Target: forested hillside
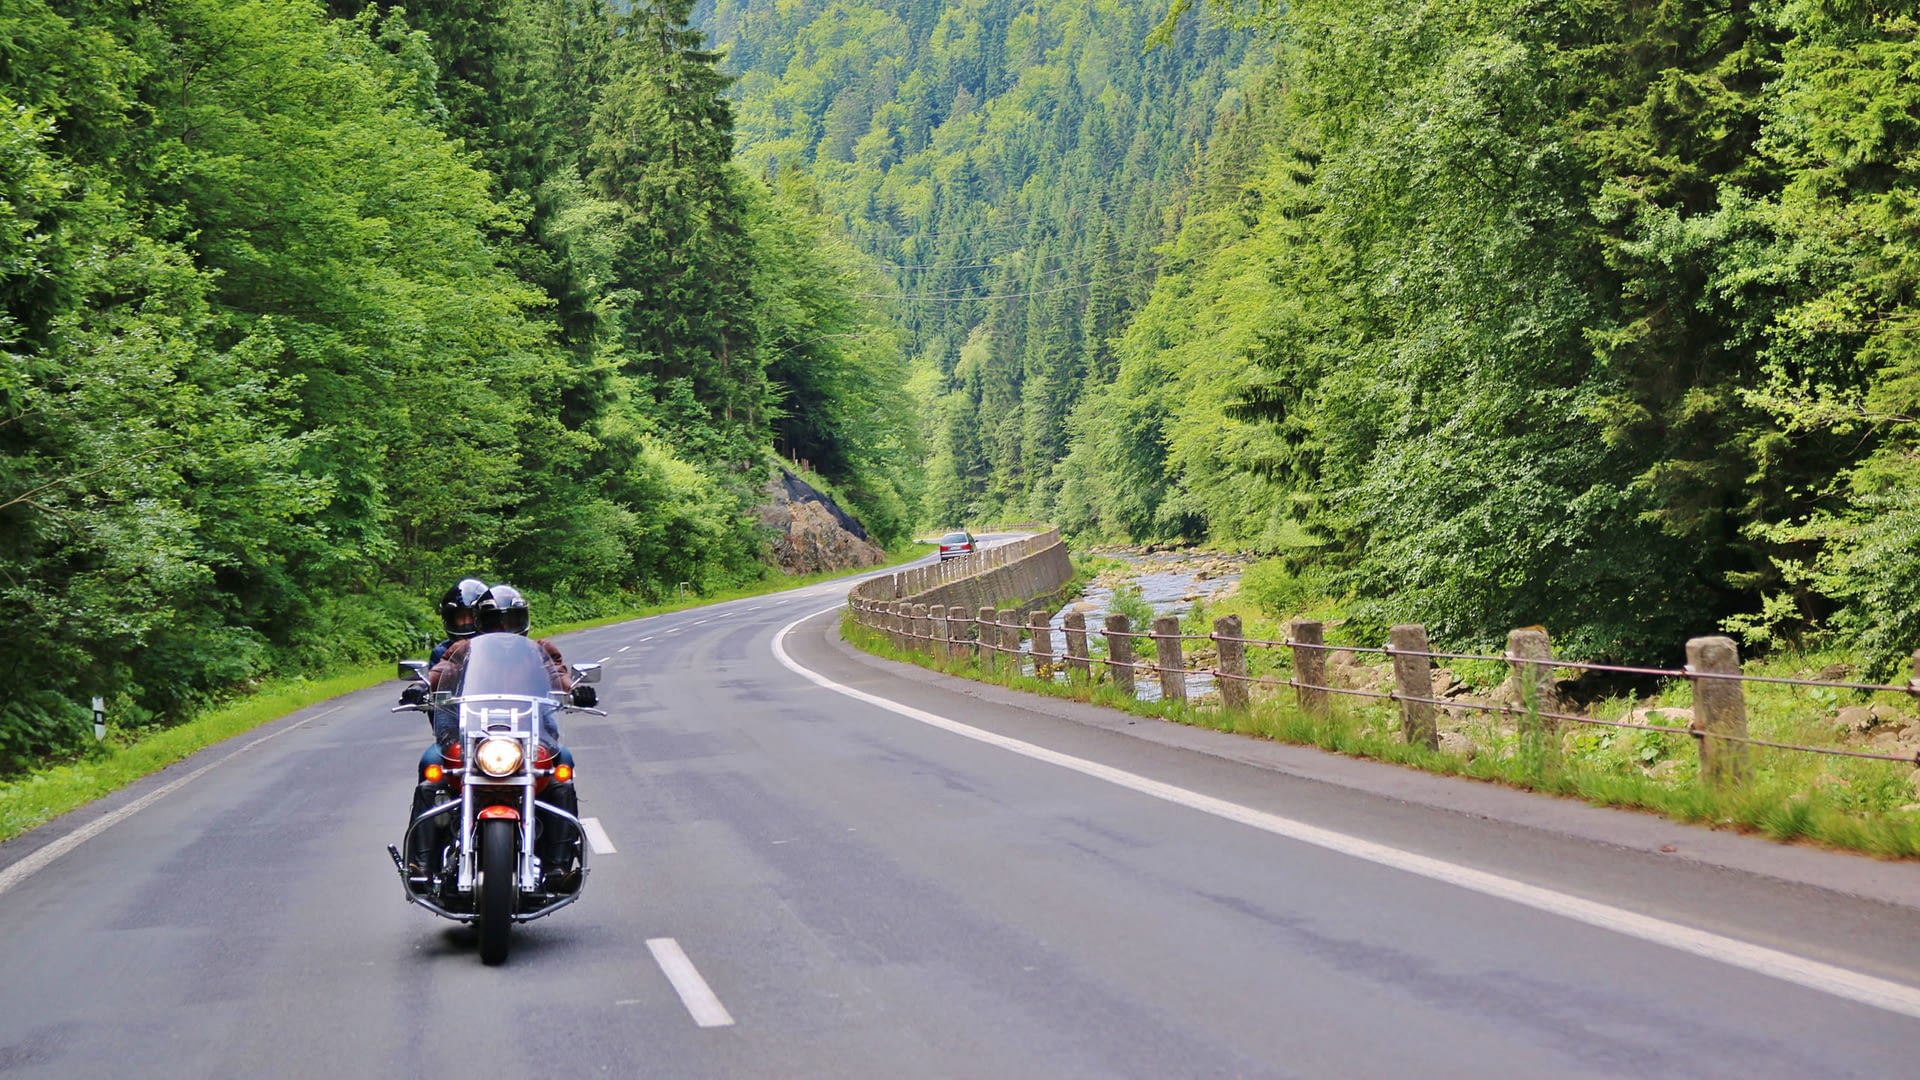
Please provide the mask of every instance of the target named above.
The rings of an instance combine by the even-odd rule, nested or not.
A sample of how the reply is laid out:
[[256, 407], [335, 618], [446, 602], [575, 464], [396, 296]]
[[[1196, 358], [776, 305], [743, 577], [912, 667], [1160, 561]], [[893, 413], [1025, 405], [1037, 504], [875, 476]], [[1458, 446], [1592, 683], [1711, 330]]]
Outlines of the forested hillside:
[[[1884, 671], [1920, 642], [1920, 485], [1915, 288], [1920, 269], [1920, 45], [1911, 6], [1880, 0], [1769, 5], [1347, 0], [1226, 0], [1141, 12], [1034, 1], [941, 5], [717, 0], [712, 23], [740, 70], [741, 153], [754, 171], [807, 170], [870, 256], [891, 269], [900, 313], [931, 363], [934, 513], [1044, 515], [1087, 537], [1202, 540], [1276, 553], [1297, 580], [1278, 594], [1333, 597], [1355, 635], [1410, 619], [1457, 646], [1497, 644], [1511, 626], [1546, 624], [1561, 648], [1590, 657], [1669, 658], [1687, 635], [1733, 629], [1754, 646], [1810, 640], [1862, 648]], [[1139, 51], [1161, 16], [1160, 47]]]
[[1068, 454], [1068, 416], [1086, 393], [1115, 375], [1114, 337], [1151, 288], [1208, 131], [1236, 108], [1242, 60], [1261, 40], [1192, 15], [1172, 21], [1163, 46], [1144, 48], [1164, 10], [1118, 0], [796, 0], [708, 0], [699, 14], [734, 72], [740, 162], [763, 178], [804, 174], [889, 286], [875, 293], [910, 333], [929, 447], [926, 513], [936, 526], [993, 515], [1044, 516], [1055, 512], [1056, 466]]
[[1151, 534], [1185, 530], [1278, 549], [1355, 598], [1356, 622], [1426, 621], [1443, 641], [1494, 644], [1507, 627], [1543, 622], [1573, 651], [1626, 658], [1671, 654], [1686, 635], [1729, 627], [1757, 646], [1818, 631], [1890, 665], [1914, 647], [1920, 536], [1913, 444], [1920, 57], [1913, 15], [1895, 4], [1646, 5], [1302, 0], [1280, 14], [1243, 5], [1249, 29], [1277, 37], [1282, 57], [1235, 124], [1219, 132], [1170, 272], [1120, 342], [1121, 376], [1077, 417], [1083, 475], [1107, 478], [1125, 461], [1129, 494], [1069, 509], [1070, 522]]
[[808, 191], [737, 172], [725, 83], [681, 2], [621, 6], [598, 0], [454, 0], [410, 10], [349, 0], [0, 0], [0, 630], [0, 772], [79, 741], [88, 695], [103, 694], [121, 725], [166, 720], [264, 673], [404, 654], [438, 626], [429, 601], [469, 572], [535, 589], [538, 621], [618, 605], [685, 581], [708, 588], [764, 573], [751, 515], [775, 448], [806, 457], [854, 501], [883, 541], [909, 529], [918, 435], [898, 387], [906, 374], [897, 331], [861, 296], [883, 287], [814, 211]]

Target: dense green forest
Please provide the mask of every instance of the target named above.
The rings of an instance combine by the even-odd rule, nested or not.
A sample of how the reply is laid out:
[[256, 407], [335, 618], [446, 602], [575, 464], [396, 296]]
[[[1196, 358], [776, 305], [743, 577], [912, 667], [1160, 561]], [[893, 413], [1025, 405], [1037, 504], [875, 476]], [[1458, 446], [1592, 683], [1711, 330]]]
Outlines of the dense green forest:
[[996, 517], [1036, 518], [1055, 514], [1056, 468], [1069, 451], [1068, 417], [1088, 391], [1114, 377], [1114, 337], [1149, 293], [1209, 132], [1234, 107], [1248, 54], [1261, 40], [1204, 18], [1175, 18], [1159, 48], [1143, 47], [1164, 12], [1122, 0], [793, 0], [709, 0], [698, 13], [736, 73], [738, 156], [744, 169], [764, 178], [803, 173], [889, 287], [878, 294], [909, 335], [928, 448], [926, 516], [932, 526]]
[[262, 675], [407, 653], [439, 627], [429, 602], [456, 577], [473, 572], [535, 590], [538, 620], [612, 609], [686, 581], [713, 588], [766, 573], [753, 517], [774, 451], [809, 459], [887, 542], [911, 528], [919, 446], [897, 330], [865, 296], [885, 287], [823, 217], [801, 175], [764, 181], [735, 168], [727, 85], [682, 1], [631, 5], [592, 0], [451, 0], [411, 9], [346, 0], [0, 0], [0, 679], [0, 773], [79, 745], [89, 695], [105, 695], [119, 724], [163, 723]]
[[1909, 6], [1884, 0], [1618, 3], [1611, 0], [1224, 0], [1137, 12], [1112, 3], [714, 2], [710, 24], [738, 70], [740, 155], [761, 176], [804, 170], [870, 258], [893, 272], [895, 310], [911, 334], [930, 442], [929, 514], [941, 520], [1004, 514], [1052, 518], [1083, 537], [1199, 540], [1274, 554], [1295, 581], [1278, 595], [1334, 597], [1356, 636], [1417, 620], [1457, 647], [1494, 645], [1511, 626], [1546, 624], [1563, 650], [1594, 658], [1671, 658], [1687, 635], [1731, 629], [1755, 647], [1815, 642], [1860, 649], [1885, 671], [1915, 646], [1920, 612], [1920, 349], [1914, 291], [1920, 272], [1920, 28]]
[[607, 609], [680, 580], [713, 587], [765, 572], [750, 513], [772, 455], [811, 463], [880, 537], [992, 517], [1048, 517], [1082, 538], [1203, 541], [1273, 555], [1282, 599], [1333, 604], [1356, 637], [1414, 619], [1450, 646], [1494, 645], [1513, 625], [1546, 624], [1563, 652], [1595, 658], [1669, 657], [1688, 634], [1730, 629], [1755, 647], [1813, 643], [1856, 649], [1885, 672], [1920, 641], [1920, 319], [1920, 20], [1891, 0], [1621, 3], [1598, 0], [1178, 0], [1160, 7], [1103, 0], [452, 0], [410, 8], [361, 0], [0, 0], [0, 673], [0, 770], [78, 743], [87, 695], [109, 694], [122, 718], [164, 720], [263, 674], [392, 654], [431, 629], [426, 599], [467, 571], [532, 587], [547, 617]]

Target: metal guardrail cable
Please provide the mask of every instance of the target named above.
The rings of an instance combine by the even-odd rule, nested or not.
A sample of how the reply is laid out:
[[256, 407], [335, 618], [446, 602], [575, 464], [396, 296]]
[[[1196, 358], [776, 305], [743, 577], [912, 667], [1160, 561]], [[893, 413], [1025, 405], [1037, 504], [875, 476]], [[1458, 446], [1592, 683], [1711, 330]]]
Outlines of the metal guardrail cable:
[[1251, 645], [1269, 647], [1287, 647], [1291, 642], [1283, 640], [1260, 639], [1223, 635], [1216, 632], [1208, 635], [1208, 639], [1218, 642], [1237, 642], [1244, 645]]
[[[1392, 645], [1372, 647], [1206, 633], [1157, 634], [1147, 629], [1112, 631], [1090, 626], [1083, 631], [1066, 631], [1070, 641], [1077, 632], [1095, 644], [1103, 639], [1230, 643], [1257, 647], [1419, 658], [1435, 661], [1469, 661], [1527, 668], [1630, 675], [1673, 680], [1709, 680], [1902, 695], [1920, 698], [1920, 677], [1903, 685], [1746, 674], [1738, 671], [1703, 671], [1585, 662], [1552, 658], [1393, 649]], [[1663, 734], [1829, 756], [1907, 764], [1920, 768], [1920, 752], [1899, 754], [1797, 744], [1705, 729], [1697, 719], [1684, 726], [1607, 719], [1484, 702], [1319, 685], [1288, 677], [1283, 684], [1291, 688], [1381, 701], [1431, 705], [1450, 710]], [[924, 633], [916, 628], [934, 616], [915, 616], [890, 603], [849, 597], [849, 605], [861, 625], [907, 642], [945, 642], [949, 649], [1017, 657], [1028, 655], [1020, 645], [1002, 645], [999, 634], [1007, 625], [956, 614], [943, 616]], [[1278, 673], [1263, 675], [1224, 671], [1217, 667], [1189, 669], [1162, 665], [1151, 655], [1124, 665], [1137, 674], [1166, 678], [1200, 673], [1226, 683], [1279, 685]], [[996, 559], [1011, 562], [1055, 537], [1049, 535], [1002, 547]], [[1087, 657], [1088, 665], [1120, 667], [1110, 655]], [[950, 566], [937, 567], [936, 579], [948, 579]], [[1069, 654], [1055, 659], [1069, 665], [1076, 659]], [[897, 620], [906, 624], [896, 629], [887, 625]], [[945, 637], [933, 632], [936, 626], [947, 632]]]
[[1636, 723], [1628, 721], [1611, 721], [1541, 710], [1530, 711], [1520, 706], [1394, 694], [1389, 696], [1395, 700], [1431, 704], [1445, 708], [1474, 710], [1479, 712], [1518, 716], [1534, 716], [1545, 719], [1601, 726], [1660, 732], [1683, 735], [1693, 734], [1695, 730], [1685, 726], [1672, 726]]
[[[1539, 659], [1501, 655], [1470, 654], [1430, 651], [1397, 650], [1389, 646], [1376, 650], [1350, 649], [1355, 652], [1372, 651], [1391, 656], [1402, 656], [1441, 660], [1459, 660], [1506, 664], [1520, 663], [1553, 668], [1562, 668], [1620, 674], [1631, 674], [1670, 678], [1690, 678], [1688, 671], [1680, 670], [1591, 663], [1550, 658]], [[1744, 678], [1731, 675], [1703, 676], [1717, 678]], [[1324, 646], [1329, 649], [1344, 647]], [[1743, 677], [1755, 679], [1760, 677]]]
[[1722, 733], [1693, 729], [1697, 735], [1732, 742], [1778, 749], [1800, 751], [1835, 756], [1906, 763], [1920, 767], [1920, 752], [1904, 756], [1883, 754], [1861, 751], [1852, 751], [1833, 748], [1809, 747]]
[[1329, 652], [1347, 652], [1359, 654], [1395, 655], [1389, 647], [1369, 647], [1320, 643], [1309, 643], [1288, 639], [1273, 644], [1312, 651]]
[[1883, 684], [1753, 675], [1743, 673], [1695, 671], [1691, 668], [1669, 669], [1575, 661], [1558, 658], [1537, 659], [1507, 655], [1498, 656], [1428, 651], [1419, 652], [1396, 650], [1390, 646], [1374, 649], [1359, 647], [1298, 642], [1291, 639], [1279, 642], [1260, 639], [1223, 637], [1215, 635], [1218, 640], [1326, 651], [1370, 652], [1379, 654], [1524, 665], [1605, 673], [1642, 675], [1674, 679], [1704, 679], [1849, 690], [1873, 693], [1895, 693], [1920, 697], [1920, 678], [1904, 684]]
[[1822, 680], [1748, 675], [1736, 673], [1696, 672], [1689, 669], [1685, 677], [1692, 678], [1825, 688], [1848, 689], [1867, 692], [1886, 692], [1910, 695], [1920, 694], [1920, 686], [1913, 683], [1902, 685], [1831, 682]]
[[1692, 726], [1673, 726], [1609, 720], [1548, 711], [1533, 712], [1508, 704], [1496, 705], [1486, 703], [1385, 693], [1302, 683], [1291, 679], [1287, 682], [1290, 687], [1319, 690], [1335, 694], [1430, 704], [1446, 708], [1519, 716], [1533, 715], [1543, 719], [1620, 729], [1637, 730], [1715, 740], [1832, 756], [1910, 764], [1920, 767], [1920, 752], [1906, 755], [1889, 754], [1800, 745], [1712, 731]]
[[1395, 695], [1391, 693], [1384, 693], [1359, 689], [1324, 687], [1300, 683], [1294, 680], [1289, 680], [1288, 685], [1297, 688], [1317, 689], [1340, 695], [1361, 697], [1382, 700], [1395, 700]]

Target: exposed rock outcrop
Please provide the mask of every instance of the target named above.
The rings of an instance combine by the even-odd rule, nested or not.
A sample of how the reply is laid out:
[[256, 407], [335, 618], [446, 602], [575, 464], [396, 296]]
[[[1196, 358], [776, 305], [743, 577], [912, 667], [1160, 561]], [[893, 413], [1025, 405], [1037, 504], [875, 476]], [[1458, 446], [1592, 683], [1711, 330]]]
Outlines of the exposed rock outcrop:
[[780, 466], [768, 484], [769, 502], [758, 510], [758, 519], [774, 533], [768, 549], [770, 560], [788, 573], [799, 575], [877, 565], [885, 561], [885, 552], [870, 540], [859, 521], [786, 468]]

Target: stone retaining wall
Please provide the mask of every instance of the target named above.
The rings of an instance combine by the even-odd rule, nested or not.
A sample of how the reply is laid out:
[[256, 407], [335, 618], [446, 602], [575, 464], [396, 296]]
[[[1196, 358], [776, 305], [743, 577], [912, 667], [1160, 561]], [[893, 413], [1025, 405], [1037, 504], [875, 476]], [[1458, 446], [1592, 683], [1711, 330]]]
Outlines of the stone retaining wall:
[[982, 607], [1009, 607], [1024, 610], [1059, 604], [1074, 572], [1067, 549], [1056, 529], [933, 565], [869, 579], [856, 586], [849, 594], [849, 604], [905, 601], [975, 611]]

